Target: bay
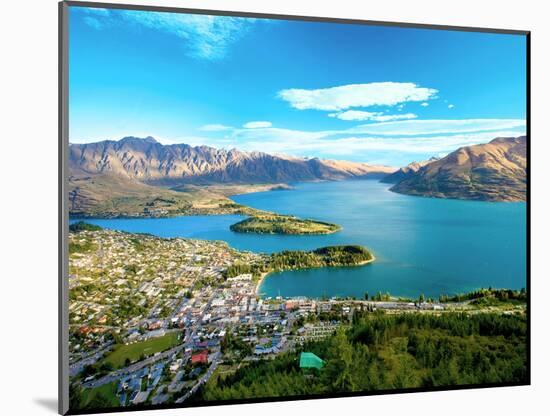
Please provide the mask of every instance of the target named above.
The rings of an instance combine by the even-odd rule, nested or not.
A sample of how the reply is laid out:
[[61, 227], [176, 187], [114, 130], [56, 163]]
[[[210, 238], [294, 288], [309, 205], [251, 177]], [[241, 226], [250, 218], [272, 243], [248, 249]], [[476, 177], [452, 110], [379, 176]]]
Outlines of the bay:
[[343, 227], [341, 231], [331, 235], [307, 236], [239, 234], [230, 231], [228, 226], [244, 218], [236, 215], [214, 216], [195, 216], [153, 219], [91, 219], [86, 221], [108, 228], [132, 232], [143, 232], [165, 237], [182, 237], [224, 241], [238, 249], [259, 252], [272, 252], [284, 250], [307, 250], [329, 245], [360, 244], [374, 252], [377, 261], [366, 266], [343, 268], [325, 268], [274, 273], [265, 278], [260, 287], [262, 296], [297, 296], [320, 297], [347, 296], [363, 297], [365, 292], [371, 294], [388, 292], [397, 296], [416, 297], [420, 294], [436, 297], [442, 294], [454, 294], [488, 286], [518, 289], [526, 286], [526, 203], [502, 203], [425, 198], [397, 194], [389, 191], [390, 185], [374, 180], [349, 181], [293, 184], [294, 189], [286, 191], [270, 191], [233, 196], [233, 200], [244, 205], [275, 212], [337, 223]]

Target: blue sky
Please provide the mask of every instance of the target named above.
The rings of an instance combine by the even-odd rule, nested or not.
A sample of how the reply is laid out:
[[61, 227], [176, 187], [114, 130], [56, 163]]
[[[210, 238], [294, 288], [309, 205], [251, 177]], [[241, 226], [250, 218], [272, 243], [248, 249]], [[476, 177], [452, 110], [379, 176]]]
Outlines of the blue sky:
[[443, 155], [463, 145], [486, 142], [497, 136], [519, 135], [525, 132], [526, 104], [526, 46], [524, 36], [374, 26], [174, 14], [166, 13], [70, 7], [70, 142], [79, 143], [134, 136], [152, 136], [164, 144], [181, 143], [303, 156], [350, 160], [399, 166], [418, 160]]

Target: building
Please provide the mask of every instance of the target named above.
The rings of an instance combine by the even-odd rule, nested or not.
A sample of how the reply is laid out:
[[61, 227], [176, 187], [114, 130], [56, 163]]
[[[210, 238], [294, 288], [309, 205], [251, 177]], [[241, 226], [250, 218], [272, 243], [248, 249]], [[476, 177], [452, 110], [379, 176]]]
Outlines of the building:
[[325, 365], [325, 361], [320, 358], [316, 355], [310, 352], [302, 352], [300, 356], [300, 368], [313, 368], [320, 369]]
[[200, 352], [192, 355], [191, 360], [192, 364], [207, 364], [208, 362], [208, 350], [204, 350]]
[[253, 274], [243, 274], [233, 277], [227, 279], [227, 281], [231, 282], [238, 281], [251, 281], [253, 276], [251, 275]]

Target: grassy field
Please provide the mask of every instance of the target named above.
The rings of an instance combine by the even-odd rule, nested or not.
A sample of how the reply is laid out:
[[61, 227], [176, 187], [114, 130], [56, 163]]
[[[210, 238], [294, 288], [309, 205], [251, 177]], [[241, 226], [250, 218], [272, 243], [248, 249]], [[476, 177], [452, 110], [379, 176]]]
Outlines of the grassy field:
[[115, 368], [120, 368], [124, 366], [127, 358], [132, 362], [139, 360], [142, 355], [146, 356], [150, 356], [157, 352], [161, 352], [179, 344], [181, 333], [179, 332], [173, 332], [160, 337], [154, 338], [144, 341], [126, 345], [117, 345], [112, 353], [105, 357], [103, 362], [110, 364]]
[[114, 381], [92, 389], [83, 389], [80, 398], [80, 408], [113, 407], [117, 407], [120, 405], [119, 400], [116, 395], [118, 381]]
[[232, 225], [230, 229], [235, 232], [246, 233], [271, 234], [294, 234], [298, 235], [311, 234], [328, 234], [333, 233], [341, 229], [339, 225], [324, 222], [298, 218], [290, 216], [272, 215], [264, 215], [260, 216], [254, 216]]

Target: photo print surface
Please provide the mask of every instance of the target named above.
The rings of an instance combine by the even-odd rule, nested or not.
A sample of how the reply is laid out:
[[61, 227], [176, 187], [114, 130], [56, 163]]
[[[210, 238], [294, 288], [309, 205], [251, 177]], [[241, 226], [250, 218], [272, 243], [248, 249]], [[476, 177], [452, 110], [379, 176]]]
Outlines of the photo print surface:
[[529, 383], [528, 333], [528, 35], [523, 33], [247, 15], [73, 4], [66, 6], [68, 129], [66, 139], [67, 273], [69, 413], [77, 413], [329, 397], [524, 384]]

